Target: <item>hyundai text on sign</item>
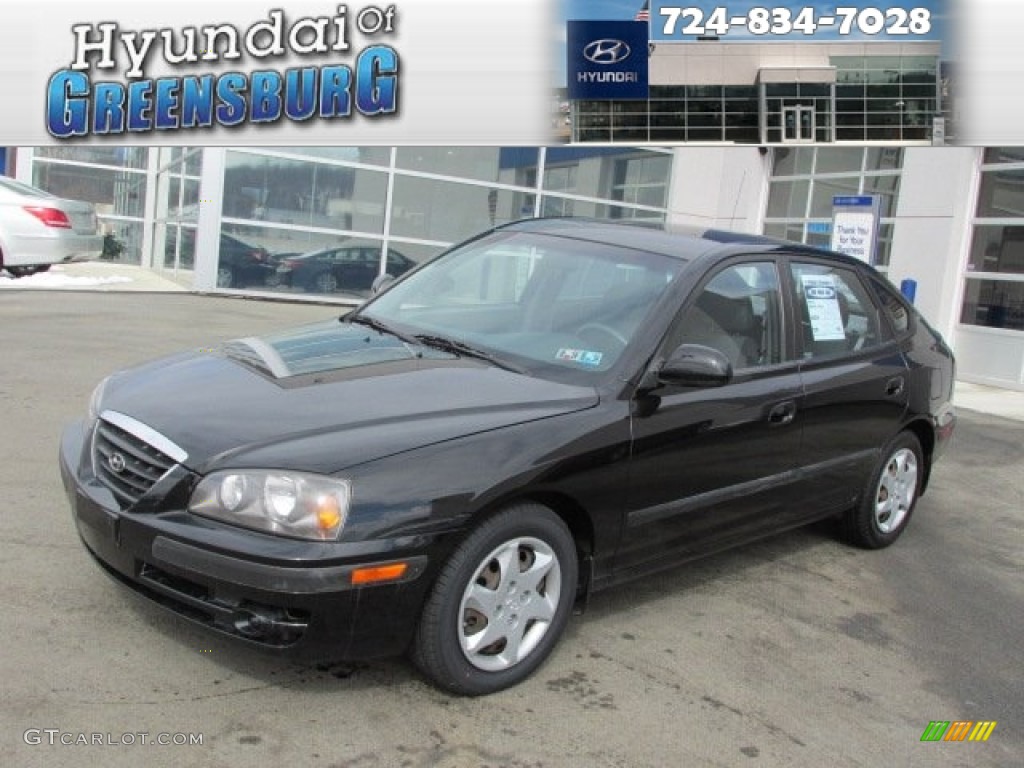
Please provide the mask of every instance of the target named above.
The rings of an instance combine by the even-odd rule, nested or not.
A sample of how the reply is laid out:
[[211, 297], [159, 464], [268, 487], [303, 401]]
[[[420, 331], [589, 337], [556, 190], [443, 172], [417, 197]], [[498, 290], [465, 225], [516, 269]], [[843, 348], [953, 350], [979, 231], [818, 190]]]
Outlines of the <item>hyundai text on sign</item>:
[[567, 38], [568, 76], [568, 98], [573, 99], [634, 99], [648, 99], [648, 24], [644, 22], [618, 21], [569, 21]]

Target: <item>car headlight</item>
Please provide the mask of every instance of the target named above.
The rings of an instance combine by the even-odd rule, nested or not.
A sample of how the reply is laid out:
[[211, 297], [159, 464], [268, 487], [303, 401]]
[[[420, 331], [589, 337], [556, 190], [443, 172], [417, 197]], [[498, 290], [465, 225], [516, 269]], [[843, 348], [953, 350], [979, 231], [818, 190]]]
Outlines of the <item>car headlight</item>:
[[187, 508], [191, 513], [254, 529], [287, 536], [318, 540], [334, 540], [340, 534], [349, 510], [351, 487], [348, 481], [308, 473], [268, 470], [232, 470], [215, 472], [202, 479], [192, 494]]
[[90, 421], [95, 421], [98, 417], [100, 410], [101, 403], [105, 389], [111, 377], [112, 376], [108, 376], [100, 381], [94, 389], [91, 395], [88, 406], [88, 416]]

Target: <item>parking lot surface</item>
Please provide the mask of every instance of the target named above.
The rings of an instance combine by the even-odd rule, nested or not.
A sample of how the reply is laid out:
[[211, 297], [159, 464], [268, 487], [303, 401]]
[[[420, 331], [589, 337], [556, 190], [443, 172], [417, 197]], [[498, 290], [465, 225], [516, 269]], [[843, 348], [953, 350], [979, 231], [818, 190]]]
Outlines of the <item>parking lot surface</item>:
[[[484, 699], [453, 698], [432, 688], [402, 659], [364, 664], [305, 665], [256, 653], [194, 627], [115, 584], [94, 564], [75, 535], [55, 460], [61, 426], [83, 414], [93, 385], [112, 370], [172, 352], [331, 316], [338, 308], [175, 294], [103, 294], [12, 291], [0, 296], [0, 437], [0, 572], [4, 612], [0, 677], [5, 705], [0, 711], [0, 766], [173, 766], [295, 765], [346, 768], [633, 766], [1017, 766], [1024, 763], [1024, 424], [963, 410], [953, 448], [938, 466], [907, 533], [891, 548], [873, 553], [839, 543], [832, 523], [792, 532], [595, 596], [586, 614], [574, 618], [550, 661], [524, 685]], [[929, 721], [997, 721], [988, 742], [921, 742]], [[202, 745], [151, 744], [159, 734], [201, 734]]]

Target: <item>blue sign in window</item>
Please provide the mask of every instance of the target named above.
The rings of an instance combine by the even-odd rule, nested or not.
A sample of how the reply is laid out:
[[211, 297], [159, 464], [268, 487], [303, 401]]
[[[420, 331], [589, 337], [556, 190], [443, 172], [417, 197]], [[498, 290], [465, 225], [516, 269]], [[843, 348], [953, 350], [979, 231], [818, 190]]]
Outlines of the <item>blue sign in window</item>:
[[0, 175], [6, 174], [6, 156], [7, 152], [6, 148], [0, 147]]

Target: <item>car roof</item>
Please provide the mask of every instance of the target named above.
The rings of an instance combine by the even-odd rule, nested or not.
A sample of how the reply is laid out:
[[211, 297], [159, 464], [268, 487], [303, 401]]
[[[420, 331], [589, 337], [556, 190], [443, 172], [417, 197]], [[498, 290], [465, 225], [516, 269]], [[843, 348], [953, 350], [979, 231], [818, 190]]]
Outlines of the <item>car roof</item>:
[[688, 261], [692, 261], [706, 257], [714, 260], [738, 254], [782, 251], [832, 259], [851, 265], [863, 266], [863, 262], [849, 256], [821, 248], [781, 239], [728, 230], [651, 222], [575, 217], [551, 217], [519, 220], [495, 229], [534, 232], [559, 237], [607, 244], [655, 253]]

